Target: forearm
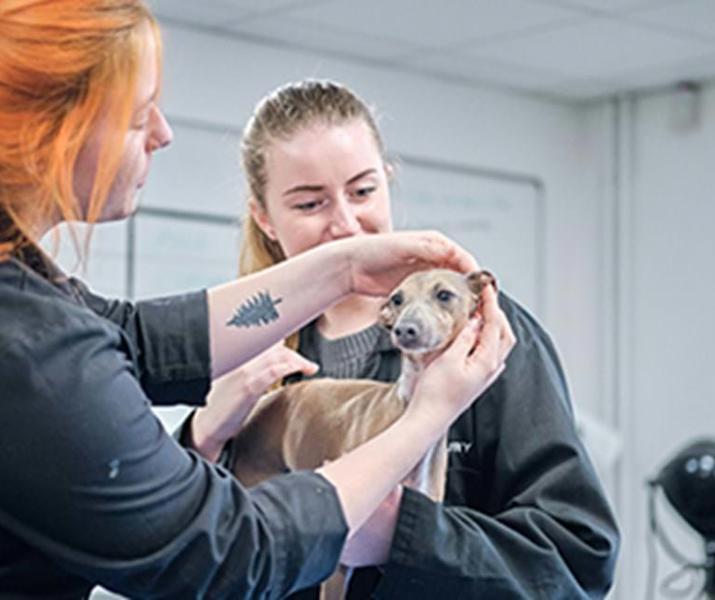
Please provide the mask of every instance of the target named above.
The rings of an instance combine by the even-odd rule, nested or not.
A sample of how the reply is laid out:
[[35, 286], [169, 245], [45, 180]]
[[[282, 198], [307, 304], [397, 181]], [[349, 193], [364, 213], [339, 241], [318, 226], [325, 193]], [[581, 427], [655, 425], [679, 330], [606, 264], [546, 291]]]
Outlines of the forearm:
[[410, 471], [430, 446], [434, 444], [448, 426], [448, 422], [442, 423], [425, 419], [424, 415], [410, 414], [402, 417], [390, 427], [377, 436], [335, 461], [317, 470], [335, 486], [342, 506], [345, 519], [352, 533], [359, 529], [380, 503]]
[[265, 270], [208, 290], [210, 346], [212, 361], [212, 377], [216, 378], [248, 360], [313, 319], [328, 307], [349, 293], [351, 282], [345, 252], [331, 244], [310, 251]]

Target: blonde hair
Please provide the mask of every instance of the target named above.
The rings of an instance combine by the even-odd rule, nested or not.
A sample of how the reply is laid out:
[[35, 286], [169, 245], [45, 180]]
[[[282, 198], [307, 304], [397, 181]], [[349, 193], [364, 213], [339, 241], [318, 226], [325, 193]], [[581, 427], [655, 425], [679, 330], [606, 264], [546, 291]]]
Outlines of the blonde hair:
[[[121, 160], [124, 136], [129, 128], [141, 58], [146, 42], [142, 27], [149, 25], [157, 44], [157, 61], [161, 56], [159, 26], [142, 0], [3, 0], [0, 4], [0, 261], [24, 246], [37, 243], [37, 224], [62, 220], [96, 221], [102, 210]], [[74, 168], [77, 157], [101, 114], [114, 125], [102, 142], [97, 169], [86, 212], [79, 204], [74, 192]]]
[[[241, 145], [242, 167], [247, 180], [252, 201], [256, 202], [260, 210], [266, 211], [265, 191], [267, 182], [266, 157], [268, 148], [274, 140], [288, 140], [299, 131], [316, 124], [339, 125], [360, 119], [368, 125], [380, 153], [384, 156], [384, 146], [372, 111], [365, 102], [345, 86], [331, 81], [319, 80], [304, 80], [279, 87], [261, 100], [256, 107], [244, 130]], [[239, 274], [246, 275], [264, 269], [284, 260], [285, 256], [278, 242], [272, 240], [263, 232], [249, 211], [243, 219], [243, 233], [239, 255]], [[298, 346], [298, 335], [294, 334], [286, 340], [288, 346], [294, 349]]]
[[[356, 120], [363, 120], [370, 129], [380, 153], [384, 155], [384, 147], [373, 113], [366, 103], [347, 87], [331, 81], [305, 80], [282, 86], [263, 98], [258, 104], [244, 130], [241, 145], [242, 164], [252, 198], [262, 210], [266, 210], [265, 191], [267, 182], [266, 161], [267, 149], [274, 140], [286, 140], [302, 129], [316, 124], [339, 125]], [[241, 275], [252, 273], [286, 259], [279, 245], [264, 234], [249, 213], [244, 220], [244, 228], [239, 265]]]

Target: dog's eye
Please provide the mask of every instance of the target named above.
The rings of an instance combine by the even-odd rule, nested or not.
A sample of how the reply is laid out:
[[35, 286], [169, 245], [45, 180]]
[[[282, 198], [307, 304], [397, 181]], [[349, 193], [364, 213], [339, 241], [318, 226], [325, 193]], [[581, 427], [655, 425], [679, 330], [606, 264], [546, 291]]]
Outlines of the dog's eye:
[[398, 292], [398, 293], [394, 294], [390, 299], [390, 301], [392, 305], [397, 307], [401, 305], [403, 302], [403, 298], [402, 294]]
[[451, 300], [455, 295], [454, 293], [448, 290], [439, 290], [436, 295], [437, 299], [441, 302], [447, 302]]

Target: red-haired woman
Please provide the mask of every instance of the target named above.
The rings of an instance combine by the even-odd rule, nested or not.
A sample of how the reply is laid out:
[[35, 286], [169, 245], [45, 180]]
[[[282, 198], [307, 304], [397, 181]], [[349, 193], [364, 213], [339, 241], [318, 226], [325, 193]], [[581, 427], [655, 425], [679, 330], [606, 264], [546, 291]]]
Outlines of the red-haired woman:
[[[134, 305], [97, 297], [78, 281], [65, 277], [38, 246], [38, 239], [62, 221], [97, 222], [128, 217], [147, 176], [152, 153], [171, 142], [172, 133], [157, 104], [160, 75], [160, 37], [156, 23], [140, 0], [2, 0], [0, 8], [0, 379], [3, 389], [0, 401], [0, 594], [16, 597], [82, 597], [96, 583], [133, 597], [279, 597], [331, 574], [348, 534], [356, 531], [432, 443], [501, 370], [514, 338], [491, 290], [485, 291], [480, 335], [474, 323], [421, 378], [407, 414], [384, 434], [316, 472], [292, 473], [246, 491], [228, 473], [177, 445], [149, 410], [149, 403], [202, 403], [212, 380], [286, 336], [349, 293], [383, 295], [411, 270], [438, 264], [465, 271], [475, 267], [473, 259], [446, 239], [431, 233], [388, 234], [327, 244], [258, 274], [201, 292]], [[373, 551], [355, 536], [346, 553], [357, 564], [374, 562]], [[296, 360], [294, 365], [276, 367], [310, 370], [310, 364]]]

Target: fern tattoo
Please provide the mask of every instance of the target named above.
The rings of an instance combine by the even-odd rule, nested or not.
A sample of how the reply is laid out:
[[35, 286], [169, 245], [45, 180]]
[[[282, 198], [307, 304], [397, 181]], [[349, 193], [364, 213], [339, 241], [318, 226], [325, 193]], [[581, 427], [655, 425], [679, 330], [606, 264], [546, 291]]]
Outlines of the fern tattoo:
[[282, 301], [282, 298], [273, 299], [268, 292], [259, 292], [247, 300], [237, 308], [232, 318], [227, 322], [227, 326], [245, 327], [258, 326], [267, 324], [278, 319], [279, 315], [275, 306]]

